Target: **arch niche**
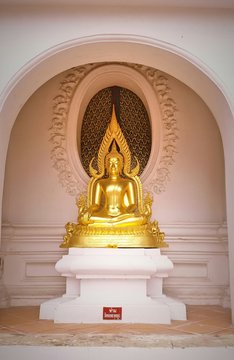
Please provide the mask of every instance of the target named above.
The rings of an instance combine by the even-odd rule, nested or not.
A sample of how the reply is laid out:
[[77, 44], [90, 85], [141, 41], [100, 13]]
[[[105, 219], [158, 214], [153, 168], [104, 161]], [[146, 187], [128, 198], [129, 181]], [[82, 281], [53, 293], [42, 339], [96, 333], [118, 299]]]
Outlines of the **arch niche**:
[[229, 258], [231, 299], [233, 318], [234, 323], [234, 244], [230, 239], [234, 239], [234, 184], [234, 119], [228, 103], [228, 97], [222, 85], [213, 73], [209, 70], [208, 66], [202, 63], [195, 57], [181, 49], [169, 44], [152, 39], [135, 36], [103, 35], [83, 38], [64, 43], [48, 50], [24, 66], [11, 81], [4, 90], [0, 106], [1, 110], [0, 127], [1, 138], [0, 145], [0, 162], [1, 166], [0, 179], [0, 199], [2, 203], [2, 196], [6, 156], [11, 129], [22, 106], [37, 88], [57, 74], [67, 69], [84, 64], [96, 62], [124, 62], [137, 63], [156, 68], [175, 77], [195, 91], [204, 101], [210, 109], [218, 123], [224, 147], [227, 214], [229, 245]]

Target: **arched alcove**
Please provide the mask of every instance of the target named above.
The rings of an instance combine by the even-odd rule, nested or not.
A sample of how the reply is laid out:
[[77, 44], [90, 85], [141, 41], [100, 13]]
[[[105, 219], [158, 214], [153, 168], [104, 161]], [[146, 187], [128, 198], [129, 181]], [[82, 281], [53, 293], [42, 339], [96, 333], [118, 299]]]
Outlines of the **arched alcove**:
[[[18, 114], [20, 108], [37, 88], [58, 73], [74, 66], [80, 65], [84, 64], [84, 58], [86, 63], [98, 61], [114, 61], [120, 62], [124, 61], [135, 62], [137, 57], [139, 63], [159, 69], [177, 78], [193, 89], [206, 103], [212, 112], [219, 126], [223, 142], [225, 159], [227, 206], [229, 237], [231, 239], [234, 232], [234, 219], [233, 191], [232, 187], [233, 179], [232, 165], [233, 161], [234, 145], [234, 120], [227, 100], [227, 96], [215, 76], [209, 72], [208, 68], [190, 55], [179, 49], [163, 43], [150, 39], [128, 36], [98, 36], [74, 41], [55, 48], [35, 59], [23, 69], [19, 73], [6, 90], [1, 106], [1, 121], [2, 131], [4, 141], [1, 144], [1, 166], [2, 184], [3, 184], [5, 165], [5, 159], [11, 128]], [[233, 245], [230, 240], [229, 245], [231, 294], [234, 290], [233, 285], [233, 265], [234, 252]], [[101, 54], [97, 59], [97, 54]]]

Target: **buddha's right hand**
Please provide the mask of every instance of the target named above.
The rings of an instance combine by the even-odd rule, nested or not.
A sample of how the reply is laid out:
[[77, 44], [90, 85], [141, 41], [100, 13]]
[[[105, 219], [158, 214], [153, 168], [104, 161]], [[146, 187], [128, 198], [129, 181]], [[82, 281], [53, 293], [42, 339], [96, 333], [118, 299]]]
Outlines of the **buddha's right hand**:
[[82, 214], [81, 215], [79, 218], [79, 224], [83, 225], [87, 225], [91, 223], [94, 223], [92, 222], [94, 221], [90, 220], [91, 214], [89, 211], [87, 211]]

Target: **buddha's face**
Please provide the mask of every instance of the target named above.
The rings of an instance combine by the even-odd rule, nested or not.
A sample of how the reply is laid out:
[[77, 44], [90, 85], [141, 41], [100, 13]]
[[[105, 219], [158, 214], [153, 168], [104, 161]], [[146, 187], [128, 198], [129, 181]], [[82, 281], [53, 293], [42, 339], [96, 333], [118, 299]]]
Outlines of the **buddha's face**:
[[111, 175], [115, 176], [120, 174], [122, 165], [120, 159], [117, 157], [112, 157], [108, 159], [107, 167], [107, 171], [109, 175]]

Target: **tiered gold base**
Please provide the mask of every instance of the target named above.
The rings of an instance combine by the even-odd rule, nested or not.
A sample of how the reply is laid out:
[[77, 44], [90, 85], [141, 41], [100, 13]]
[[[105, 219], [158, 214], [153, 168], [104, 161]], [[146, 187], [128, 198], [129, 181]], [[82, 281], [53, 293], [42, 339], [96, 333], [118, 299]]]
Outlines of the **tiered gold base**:
[[64, 236], [64, 242], [59, 246], [62, 248], [78, 247], [79, 248], [102, 248], [106, 247], [115, 248], [159, 248], [168, 246], [164, 240], [164, 233], [160, 232], [158, 224], [156, 222], [136, 227], [118, 228], [95, 228], [69, 223], [66, 224], [67, 235]]
[[84, 237], [80, 236], [73, 236], [69, 244], [69, 247], [90, 248], [100, 248], [104, 247], [119, 248], [151, 248], [164, 247], [168, 245], [164, 242], [157, 243], [152, 236], [145, 237], [141, 237], [132, 235], [125, 236], [113, 235], [97, 235], [95, 236], [88, 236]]

